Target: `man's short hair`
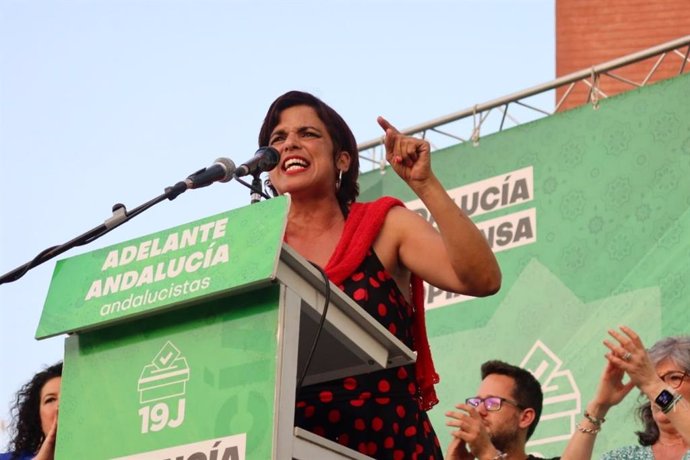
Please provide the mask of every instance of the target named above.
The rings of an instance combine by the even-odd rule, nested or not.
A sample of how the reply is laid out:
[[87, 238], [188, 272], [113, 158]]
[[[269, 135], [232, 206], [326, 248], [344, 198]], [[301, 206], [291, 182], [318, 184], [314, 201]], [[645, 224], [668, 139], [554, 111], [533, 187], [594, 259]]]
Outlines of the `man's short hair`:
[[527, 435], [528, 440], [535, 430], [539, 421], [542, 410], [543, 396], [540, 383], [536, 379], [530, 372], [522, 368], [497, 360], [490, 360], [481, 365], [481, 376], [483, 381], [488, 375], [495, 374], [511, 377], [515, 383], [512, 396], [521, 408], [532, 408], [535, 412], [535, 419], [528, 428]]

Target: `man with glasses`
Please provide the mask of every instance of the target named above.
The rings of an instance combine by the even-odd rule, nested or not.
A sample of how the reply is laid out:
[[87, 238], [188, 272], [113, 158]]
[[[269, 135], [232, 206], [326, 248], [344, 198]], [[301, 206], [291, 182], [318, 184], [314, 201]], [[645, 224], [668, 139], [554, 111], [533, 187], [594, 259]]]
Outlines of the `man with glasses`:
[[476, 458], [482, 460], [524, 460], [537, 458], [526, 454], [525, 447], [527, 441], [535, 430], [541, 414], [543, 397], [540, 384], [529, 371], [498, 360], [493, 360], [484, 363], [481, 367], [482, 381], [475, 396], [467, 398], [464, 404], [455, 405], [458, 410], [445, 413], [449, 418], [447, 425], [454, 427], [453, 439], [448, 449], [447, 460], [467, 460]]

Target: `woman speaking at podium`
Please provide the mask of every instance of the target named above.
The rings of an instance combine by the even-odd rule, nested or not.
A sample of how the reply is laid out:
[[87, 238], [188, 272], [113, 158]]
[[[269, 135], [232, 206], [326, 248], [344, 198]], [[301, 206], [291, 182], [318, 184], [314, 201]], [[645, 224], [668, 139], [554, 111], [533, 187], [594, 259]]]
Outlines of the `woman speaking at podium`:
[[406, 345], [418, 353], [415, 364], [303, 387], [298, 390], [295, 425], [378, 459], [442, 459], [442, 450], [426, 413], [437, 401], [433, 385], [439, 381], [431, 360], [424, 322], [422, 279], [443, 290], [474, 296], [487, 296], [499, 291], [501, 277], [499, 266], [487, 242], [471, 220], [454, 203], [431, 170], [429, 142], [400, 134], [387, 120], [379, 117], [377, 122], [385, 132], [386, 157], [393, 169], [424, 203], [438, 226], [438, 231], [419, 215], [407, 209], [396, 199], [387, 196], [371, 203], [357, 203], [359, 166], [357, 145], [351, 130], [339, 114], [321, 100], [307, 93], [292, 91], [277, 98], [268, 110], [259, 135], [259, 146], [271, 145], [280, 153], [280, 162], [269, 174], [270, 185], [278, 194], [289, 193], [292, 197], [284, 240], [305, 258], [323, 268], [332, 281]]

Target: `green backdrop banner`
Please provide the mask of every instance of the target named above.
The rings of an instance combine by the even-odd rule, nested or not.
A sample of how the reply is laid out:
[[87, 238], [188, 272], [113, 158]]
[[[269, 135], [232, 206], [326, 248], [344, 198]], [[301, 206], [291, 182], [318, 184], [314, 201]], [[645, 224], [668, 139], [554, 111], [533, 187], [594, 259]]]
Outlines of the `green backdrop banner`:
[[[663, 336], [687, 333], [690, 317], [690, 112], [690, 76], [686, 75], [601, 101], [598, 110], [585, 106], [482, 138], [478, 147], [468, 143], [437, 151], [432, 156], [432, 167], [455, 201], [471, 215], [497, 254], [503, 273], [503, 286], [497, 295], [480, 300], [427, 289], [428, 326], [436, 364], [441, 376], [439, 391], [441, 402], [430, 414], [444, 446], [451, 440], [442, 413], [474, 393], [480, 381], [479, 368], [483, 361], [496, 358], [529, 368], [541, 382], [545, 393], [544, 415], [529, 444], [530, 452], [559, 455], [595, 388], [604, 364], [606, 330], [624, 324], [638, 331], [647, 347]], [[635, 443], [634, 394], [611, 412], [597, 442], [596, 453], [625, 444]], [[396, 195], [428, 220], [428, 212], [390, 168], [361, 176], [362, 201], [385, 195]]]

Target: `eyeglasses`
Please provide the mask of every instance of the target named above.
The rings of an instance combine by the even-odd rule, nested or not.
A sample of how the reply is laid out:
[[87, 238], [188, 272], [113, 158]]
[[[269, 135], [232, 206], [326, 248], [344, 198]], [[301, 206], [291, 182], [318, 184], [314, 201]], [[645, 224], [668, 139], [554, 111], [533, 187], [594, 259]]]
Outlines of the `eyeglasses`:
[[674, 389], [679, 388], [682, 384], [685, 378], [688, 374], [682, 371], [671, 371], [660, 377], [667, 385]]
[[485, 398], [481, 398], [477, 396], [478, 397], [470, 397], [465, 400], [466, 404], [467, 404], [476, 408], [482, 403], [484, 403], [484, 406], [487, 411], [499, 411], [501, 408], [504, 402], [508, 403], [518, 408], [522, 408], [519, 404], [515, 402], [508, 399], [496, 396], [490, 396]]

